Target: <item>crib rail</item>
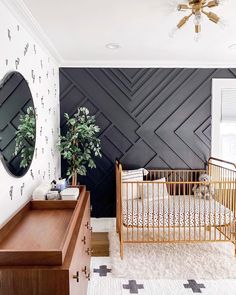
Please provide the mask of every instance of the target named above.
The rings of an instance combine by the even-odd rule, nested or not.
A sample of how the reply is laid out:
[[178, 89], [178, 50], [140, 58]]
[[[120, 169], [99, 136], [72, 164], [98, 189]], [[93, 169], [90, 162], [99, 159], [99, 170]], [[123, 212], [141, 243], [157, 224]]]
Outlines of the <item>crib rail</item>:
[[[235, 183], [236, 181], [236, 166], [234, 163], [227, 161], [222, 160], [217, 158], [211, 157], [208, 161], [208, 173], [211, 177], [212, 182], [213, 181], [219, 181], [221, 184], [222, 189], [223, 193], [227, 195], [228, 193], [228, 197], [226, 200], [227, 205], [234, 213], [234, 215], [236, 211], [235, 192], [235, 187], [228, 187], [230, 186], [225, 183], [228, 181]], [[221, 196], [219, 201], [221, 202], [221, 199], [224, 199], [224, 196]]]
[[227, 168], [227, 164], [228, 166], [228, 167], [231, 171], [233, 168], [233, 171], [236, 170], [236, 164], [232, 162], [223, 160], [218, 158], [212, 157], [210, 157], [208, 161], [208, 166], [211, 165], [222, 165], [222, 167]]
[[[186, 185], [189, 192], [194, 185], [199, 185], [200, 190], [205, 189], [205, 184], [198, 182], [197, 183], [191, 182], [186, 183], [182, 192], [177, 188], [182, 182], [164, 182], [160, 183], [144, 182], [140, 184], [132, 182], [123, 183], [122, 218], [122, 222], [126, 229], [124, 229], [125, 234], [124, 241], [149, 242], [181, 242], [205, 241], [230, 240], [230, 227], [234, 219], [234, 212], [230, 210], [231, 206], [231, 200], [233, 200], [235, 188], [235, 182], [225, 181], [224, 183], [220, 182], [211, 183], [211, 189], [216, 189], [214, 197], [207, 198], [206, 193], [201, 200], [196, 194], [190, 195], [186, 190]], [[173, 186], [173, 191], [179, 192], [174, 195], [164, 195], [165, 186]], [[223, 236], [218, 234], [217, 227], [222, 232]], [[138, 189], [139, 197], [135, 194]], [[229, 189], [225, 190], [226, 185]]]
[[[208, 162], [207, 170], [150, 170], [144, 181], [122, 181], [122, 166], [117, 161], [116, 166], [117, 196], [117, 231], [119, 235], [121, 243], [121, 256], [123, 256], [123, 243], [182, 243], [235, 241], [235, 236], [233, 236], [236, 207], [235, 201], [236, 197], [236, 171], [233, 167], [223, 166], [230, 163], [221, 162], [217, 159], [211, 158]], [[208, 182], [198, 181], [200, 174], [206, 174], [207, 172], [211, 178]]]

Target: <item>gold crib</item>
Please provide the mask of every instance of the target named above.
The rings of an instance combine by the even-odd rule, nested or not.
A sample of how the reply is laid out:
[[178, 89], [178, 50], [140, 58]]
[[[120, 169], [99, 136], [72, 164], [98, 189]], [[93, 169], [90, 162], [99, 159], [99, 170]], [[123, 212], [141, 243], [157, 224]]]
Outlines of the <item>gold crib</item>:
[[[235, 256], [236, 254], [235, 217], [236, 206], [235, 202], [236, 194], [236, 164], [211, 157], [208, 161], [206, 170], [148, 170], [148, 175], [144, 177], [144, 181], [122, 181], [122, 166], [117, 160], [116, 165], [116, 227], [120, 242], [120, 255], [123, 260], [124, 244], [133, 243], [188, 243], [211, 242], [227, 242], [231, 241], [235, 246]], [[193, 189], [194, 185], [206, 190], [206, 183], [198, 181], [199, 175], [204, 173], [210, 175], [211, 179], [207, 184], [213, 193], [209, 196], [205, 193], [202, 199], [198, 197]]]

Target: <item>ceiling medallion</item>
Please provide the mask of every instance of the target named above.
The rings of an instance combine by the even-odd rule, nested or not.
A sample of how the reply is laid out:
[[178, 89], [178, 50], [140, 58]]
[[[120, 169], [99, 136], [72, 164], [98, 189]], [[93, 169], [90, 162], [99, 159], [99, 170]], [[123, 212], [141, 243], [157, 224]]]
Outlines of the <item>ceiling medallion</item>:
[[210, 8], [210, 9], [218, 6], [227, 0], [188, 0], [186, 4], [178, 4], [177, 6], [177, 10], [179, 11], [183, 11], [185, 12], [190, 11], [190, 14], [187, 15], [182, 18], [177, 25], [173, 29], [170, 34], [170, 37], [174, 37], [175, 33], [185, 25], [192, 16], [194, 20], [195, 32], [195, 38], [194, 36], [195, 41], [198, 41], [200, 36], [201, 30], [201, 26], [202, 20], [204, 15], [211, 21], [219, 25], [223, 28], [226, 26], [225, 22], [216, 14], [211, 11], [206, 11], [206, 9]]

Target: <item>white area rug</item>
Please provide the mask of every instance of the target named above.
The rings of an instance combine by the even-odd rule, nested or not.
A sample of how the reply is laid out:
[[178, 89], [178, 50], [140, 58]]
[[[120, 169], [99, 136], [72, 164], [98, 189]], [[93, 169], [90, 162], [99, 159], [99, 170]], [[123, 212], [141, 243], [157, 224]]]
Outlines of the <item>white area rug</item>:
[[[203, 279], [199, 280], [192, 278], [186, 278], [181, 280], [165, 279], [136, 279], [135, 277], [125, 278], [118, 278], [113, 275], [113, 270], [109, 271], [106, 276], [101, 276], [97, 271], [101, 266], [105, 266], [109, 269], [111, 269], [112, 265], [110, 257], [92, 257], [91, 262], [91, 279], [89, 283], [88, 290], [88, 295], [128, 295], [132, 294], [145, 295], [189, 295], [197, 293], [201, 293], [204, 295], [236, 295], [236, 280], [228, 279], [222, 280], [209, 280]], [[128, 284], [129, 280], [135, 280], [135, 283], [143, 285], [143, 289], [133, 290], [132, 291], [123, 287]], [[187, 287], [189, 279], [194, 280], [198, 286], [193, 289]]]
[[114, 276], [122, 278], [149, 279], [172, 279], [176, 280], [189, 278], [210, 280], [213, 279], [236, 279], [236, 259], [234, 256], [234, 247], [232, 243], [207, 243], [185, 244], [128, 244], [124, 244], [124, 259], [120, 260], [120, 245], [117, 233], [109, 232], [111, 262], [112, 266], [112, 272]]

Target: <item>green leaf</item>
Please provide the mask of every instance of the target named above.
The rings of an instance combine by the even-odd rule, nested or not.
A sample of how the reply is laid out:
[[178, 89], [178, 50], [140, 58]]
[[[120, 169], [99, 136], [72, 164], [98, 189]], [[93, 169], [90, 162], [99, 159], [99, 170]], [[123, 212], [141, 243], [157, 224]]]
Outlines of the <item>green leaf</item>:
[[80, 175], [87, 175], [87, 168], [97, 168], [93, 159], [95, 157], [101, 157], [100, 149], [101, 150], [100, 140], [98, 139], [96, 134], [101, 130], [95, 123], [95, 117], [89, 115], [89, 110], [84, 107], [78, 108], [77, 112], [71, 117], [66, 113], [64, 115], [66, 122], [67, 129], [65, 134], [60, 136], [57, 144], [58, 148], [61, 153], [62, 157], [66, 160], [69, 166], [67, 171], [67, 175], [71, 177], [74, 172], [78, 173]]
[[28, 107], [26, 111], [26, 114], [22, 115], [21, 115], [19, 119], [20, 123], [16, 132], [15, 143], [15, 149], [14, 154], [15, 156], [19, 154], [21, 158], [20, 167], [26, 168], [31, 162], [32, 160], [34, 149], [35, 140], [36, 134], [36, 125], [35, 112], [33, 108], [32, 107]]

